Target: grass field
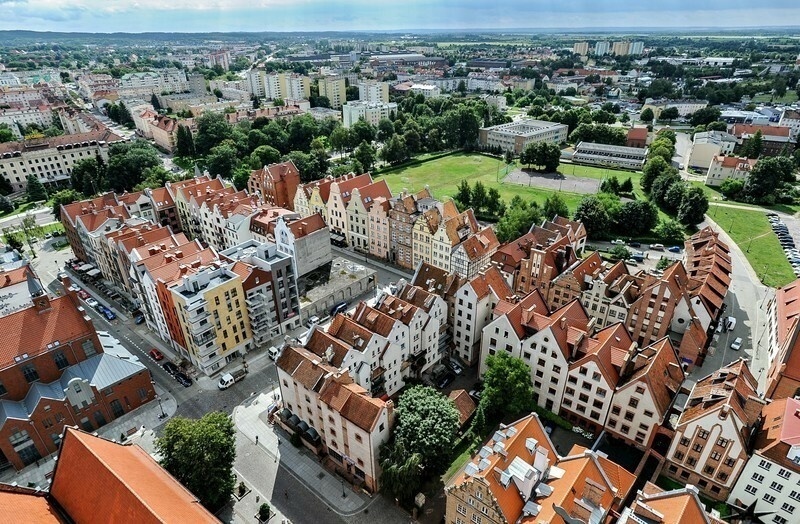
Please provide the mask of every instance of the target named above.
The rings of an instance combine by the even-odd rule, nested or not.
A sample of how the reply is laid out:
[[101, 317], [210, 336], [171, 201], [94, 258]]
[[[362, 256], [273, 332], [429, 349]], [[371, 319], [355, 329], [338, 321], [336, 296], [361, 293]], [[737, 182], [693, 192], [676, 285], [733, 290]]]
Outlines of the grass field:
[[765, 285], [776, 287], [786, 285], [796, 279], [780, 245], [767, 220], [763, 210], [748, 210], [715, 206], [710, 209], [708, 214], [721, 228], [725, 229], [731, 237], [741, 248], [751, 265]]
[[769, 102], [790, 104], [798, 100], [796, 91], [791, 90], [787, 90], [783, 97], [777, 98], [772, 99], [772, 95], [768, 93], [761, 93], [754, 96], [752, 100], [753, 103], [767, 103]]
[[[472, 184], [479, 180], [488, 188], [496, 187], [504, 201], [509, 202], [515, 195], [519, 195], [525, 199], [543, 204], [552, 191], [545, 189], [498, 182], [504, 175], [505, 164], [501, 160], [478, 154], [463, 154], [459, 153], [424, 163], [391, 171], [379, 176], [386, 180], [391, 190], [396, 194], [404, 189], [411, 191], [418, 191], [428, 185], [435, 198], [452, 197], [456, 192], [458, 185], [464, 178]], [[574, 211], [583, 195], [575, 193], [561, 192], [564, 199], [571, 211]]]

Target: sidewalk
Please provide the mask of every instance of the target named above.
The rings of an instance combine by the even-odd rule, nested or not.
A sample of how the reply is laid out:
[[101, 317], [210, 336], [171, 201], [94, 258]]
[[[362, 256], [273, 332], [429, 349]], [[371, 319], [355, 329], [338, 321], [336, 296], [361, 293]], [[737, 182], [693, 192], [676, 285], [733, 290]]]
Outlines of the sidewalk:
[[[311, 453], [303, 448], [296, 448], [277, 430], [266, 422], [266, 411], [275, 398], [279, 398], [279, 389], [271, 393], [262, 393], [248, 404], [238, 406], [233, 412], [233, 421], [238, 431], [254, 443], [257, 434], [259, 438], [258, 446], [264, 450], [293, 476], [328, 505], [334, 512], [344, 517], [355, 515], [369, 506], [376, 499], [359, 492], [353, 491], [352, 487], [324, 468]], [[343, 487], [347, 488], [346, 497], [342, 497]]]

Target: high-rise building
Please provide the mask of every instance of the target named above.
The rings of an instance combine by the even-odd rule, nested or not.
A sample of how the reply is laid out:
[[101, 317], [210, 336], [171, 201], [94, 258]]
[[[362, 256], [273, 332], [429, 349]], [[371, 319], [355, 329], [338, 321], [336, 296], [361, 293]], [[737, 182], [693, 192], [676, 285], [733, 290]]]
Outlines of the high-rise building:
[[587, 55], [589, 50], [589, 43], [585, 41], [583, 42], [577, 42], [573, 44], [573, 53], [583, 56]]
[[329, 77], [319, 79], [319, 95], [327, 97], [330, 103], [330, 107], [333, 109], [340, 109], [346, 101], [346, 83], [344, 77]]
[[594, 54], [598, 56], [602, 56], [608, 54], [610, 49], [610, 45], [609, 42], [603, 41], [599, 41], [595, 43]]
[[373, 81], [366, 81], [358, 84], [359, 94], [359, 100], [362, 101], [372, 103], [389, 103], [389, 83]]
[[640, 41], [630, 42], [629, 53], [631, 55], [637, 56], [643, 54], [644, 46], [644, 42]]
[[615, 41], [612, 45], [611, 52], [613, 55], [620, 56], [625, 56], [629, 54], [630, 46], [630, 42], [626, 41]]

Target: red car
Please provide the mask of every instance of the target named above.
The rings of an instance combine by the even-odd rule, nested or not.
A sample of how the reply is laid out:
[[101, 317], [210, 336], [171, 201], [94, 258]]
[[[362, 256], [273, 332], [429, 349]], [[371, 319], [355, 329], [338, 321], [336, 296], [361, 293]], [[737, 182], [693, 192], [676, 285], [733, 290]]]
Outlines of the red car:
[[154, 348], [149, 351], [149, 354], [152, 359], [156, 361], [161, 361], [164, 357], [164, 356], [159, 350]]
[[85, 300], [89, 298], [91, 296], [84, 290], [82, 290], [78, 292], [78, 295], [80, 298]]

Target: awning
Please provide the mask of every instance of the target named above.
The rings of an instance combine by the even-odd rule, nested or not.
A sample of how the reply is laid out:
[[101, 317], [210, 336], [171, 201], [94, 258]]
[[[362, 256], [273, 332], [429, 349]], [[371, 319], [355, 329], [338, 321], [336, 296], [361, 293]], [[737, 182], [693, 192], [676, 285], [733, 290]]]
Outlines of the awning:
[[335, 241], [340, 242], [344, 241], [346, 238], [345, 236], [337, 233], [332, 232], [331, 234], [330, 232], [330, 238]]
[[79, 273], [80, 272], [85, 272], [95, 268], [94, 267], [92, 264], [87, 263], [82, 265], [78, 268]]
[[101, 274], [100, 270], [95, 268], [91, 270], [86, 273], [87, 276], [92, 277], [99, 275]]
[[308, 424], [306, 422], [302, 421], [300, 421], [297, 425], [297, 427], [300, 432], [304, 432], [308, 430], [309, 428]]

